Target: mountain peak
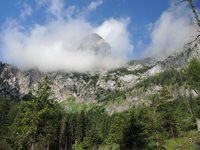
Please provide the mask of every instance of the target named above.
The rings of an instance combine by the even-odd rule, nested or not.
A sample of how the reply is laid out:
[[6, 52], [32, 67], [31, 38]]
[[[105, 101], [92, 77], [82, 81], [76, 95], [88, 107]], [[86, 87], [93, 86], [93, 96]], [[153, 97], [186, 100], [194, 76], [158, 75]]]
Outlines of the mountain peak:
[[111, 46], [99, 35], [95, 33], [91, 33], [82, 40], [78, 49], [82, 51], [89, 51], [95, 54], [96, 55], [102, 56], [103, 57], [112, 55], [111, 54]]

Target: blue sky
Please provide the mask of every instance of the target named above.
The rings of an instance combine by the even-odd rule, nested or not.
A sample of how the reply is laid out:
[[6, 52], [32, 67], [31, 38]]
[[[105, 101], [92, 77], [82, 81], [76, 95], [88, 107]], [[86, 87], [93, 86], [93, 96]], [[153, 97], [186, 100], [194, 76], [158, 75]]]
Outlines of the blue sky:
[[[129, 16], [127, 17], [135, 18], [135, 21], [139, 24], [145, 24], [156, 20], [163, 11], [169, 7], [169, 2], [166, 0], [148, 0], [150, 1], [142, 0], [138, 1], [134, 0], [104, 0], [102, 5], [94, 12], [90, 15], [90, 19], [95, 22], [100, 22], [109, 17], [122, 17]], [[0, 12], [1, 16], [0, 17], [0, 23], [2, 24], [5, 22], [6, 18], [10, 17], [14, 18], [18, 17], [20, 13], [24, 3], [26, 3], [30, 5], [34, 8], [36, 8], [36, 2], [33, 0], [20, 0], [15, 2], [12, 0], [3, 0], [1, 1]], [[93, 0], [66, 0], [65, 5], [66, 7], [69, 6], [73, 5], [79, 7], [80, 9], [88, 5]], [[38, 18], [41, 18], [42, 11], [41, 8], [38, 12], [34, 12], [34, 18], [30, 18], [39, 21]]]
[[[169, 6], [169, 2], [166, 0], [130, 0], [104, 0], [101, 6], [100, 6], [86, 18], [90, 21], [95, 24], [99, 24], [105, 20], [105, 19], [113, 17], [113, 18], [130, 17], [131, 21], [128, 28], [131, 33], [131, 37], [133, 42], [135, 42], [139, 39], [143, 40], [145, 41], [149, 39], [145, 36], [146, 29], [146, 25], [150, 23], [155, 22], [163, 11], [167, 9]], [[13, 3], [13, 0], [3, 0], [1, 1], [0, 12], [0, 24], [2, 27], [8, 18], [19, 18], [21, 12], [23, 8], [24, 3], [25, 3], [37, 10], [29, 17], [23, 23], [24, 26], [31, 26], [32, 23], [35, 22], [42, 24], [45, 22], [45, 14], [44, 9], [41, 9], [37, 8], [37, 4], [36, 4], [35, 0], [23, 0]], [[93, 1], [91, 0], [65, 0], [65, 7], [74, 6], [75, 6], [79, 9], [82, 9], [88, 5]]]
[[[26, 63], [29, 58], [25, 59], [24, 57], [29, 57], [33, 55], [38, 56], [43, 49], [49, 49], [49, 53], [52, 51], [51, 48], [60, 43], [61, 46], [55, 50], [60, 51], [64, 51], [68, 48], [73, 49], [75, 41], [67, 40], [69, 38], [74, 38], [81, 34], [85, 36], [86, 35], [95, 32], [102, 36], [112, 47], [114, 57], [120, 56], [127, 57], [130, 59], [137, 59], [143, 57], [148, 57], [163, 58], [181, 49], [185, 42], [186, 37], [193, 37], [195, 32], [195, 27], [191, 11], [188, 7], [187, 3], [174, 3], [174, 1], [160, 0], [39, 0], [20, 0], [16, 1], [10, 0], [2, 0], [0, 7], [0, 21], [1, 33], [0, 60], [16, 64], [21, 64]], [[50, 43], [49, 47], [41, 45], [40, 41], [44, 43]], [[34, 64], [35, 60], [29, 63], [37, 66], [41, 64]], [[56, 43], [49, 42], [56, 38]], [[67, 48], [64, 44], [69, 43]], [[61, 37], [67, 38], [64, 41]], [[37, 44], [36, 39], [40, 39]], [[62, 30], [65, 35], [60, 33]], [[33, 43], [40, 46], [32, 45]], [[56, 37], [59, 37], [57, 41]]]

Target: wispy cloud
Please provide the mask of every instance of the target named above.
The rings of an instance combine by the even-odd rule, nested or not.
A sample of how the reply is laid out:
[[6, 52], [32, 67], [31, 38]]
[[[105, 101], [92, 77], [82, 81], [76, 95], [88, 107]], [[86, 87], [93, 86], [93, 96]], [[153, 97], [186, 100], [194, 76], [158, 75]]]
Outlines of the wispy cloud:
[[193, 23], [190, 11], [187, 7], [183, 5], [179, 6], [175, 6], [173, 3], [170, 8], [163, 12], [159, 18], [155, 23], [151, 23], [148, 27], [148, 29], [150, 33], [151, 43], [147, 48], [145, 54], [146, 57], [153, 57], [157, 59], [161, 60], [174, 53], [183, 50], [184, 45], [191, 40], [194, 36], [196, 30], [195, 29], [194, 23]]
[[65, 6], [64, 0], [38, 0], [40, 1], [36, 1], [37, 5], [40, 7], [44, 8], [47, 12], [48, 15], [51, 15], [56, 18], [60, 18], [59, 19], [63, 17], [64, 16]]
[[20, 18], [23, 20], [24, 20], [28, 17], [32, 15], [32, 7], [26, 3], [23, 3], [23, 6], [20, 14]]
[[64, 0], [51, 0], [51, 2], [48, 10], [49, 10], [50, 13], [54, 15], [54, 16], [58, 18], [61, 17], [64, 10]]
[[87, 8], [89, 11], [95, 10], [95, 9], [103, 3], [103, 0], [95, 0], [97, 1], [92, 1]]

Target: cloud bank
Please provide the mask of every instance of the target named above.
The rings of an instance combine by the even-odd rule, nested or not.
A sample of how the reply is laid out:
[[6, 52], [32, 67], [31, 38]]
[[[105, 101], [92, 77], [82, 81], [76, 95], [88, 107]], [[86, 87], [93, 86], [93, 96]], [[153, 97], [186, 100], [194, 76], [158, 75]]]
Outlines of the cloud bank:
[[[86, 19], [88, 18], [78, 15], [75, 15], [80, 17], [71, 17], [74, 15], [64, 14], [69, 12], [73, 14], [74, 7], [72, 6], [65, 8], [63, 0], [42, 0], [38, 2], [38, 6], [46, 9], [46, 13], [48, 20], [45, 24], [34, 24], [30, 27], [26, 28], [17, 21], [10, 20], [5, 24], [2, 34], [2, 39], [4, 59], [8, 62], [16, 65], [22, 68], [28, 69], [34, 67], [36, 67], [43, 71], [73, 71], [80, 72], [89, 71], [95, 68], [101, 67], [108, 69], [114, 68], [123, 65], [127, 55], [133, 51], [133, 46], [130, 40], [130, 36], [128, 30], [130, 19], [126, 18], [119, 18], [121, 19], [111, 18], [107, 19], [99, 25], [95, 25], [91, 22]], [[86, 51], [77, 51], [77, 48], [83, 38], [93, 32], [98, 34], [104, 38], [110, 45], [112, 49], [111, 52], [111, 56], [104, 58], [95, 55]], [[102, 4], [103, 1], [97, 0], [89, 4], [86, 8], [90, 11], [95, 9]], [[24, 12], [25, 16], [30, 14]]]
[[145, 52], [145, 56], [148, 57], [153, 57], [159, 60], [162, 60], [168, 56], [176, 52], [183, 50], [184, 45], [191, 40], [194, 36], [196, 32], [194, 24], [191, 19], [192, 17], [191, 10], [190, 10], [185, 6], [174, 6], [173, 3], [170, 8], [163, 12], [157, 21], [149, 26], [150, 35], [151, 43], [147, 48]]

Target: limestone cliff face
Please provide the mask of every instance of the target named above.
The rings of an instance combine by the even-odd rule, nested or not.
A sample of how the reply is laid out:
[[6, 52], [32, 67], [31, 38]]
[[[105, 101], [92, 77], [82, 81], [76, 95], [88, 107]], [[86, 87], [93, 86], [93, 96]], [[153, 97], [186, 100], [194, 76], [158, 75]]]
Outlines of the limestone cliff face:
[[27, 95], [31, 88], [33, 88], [33, 86], [42, 76], [42, 75], [39, 71], [35, 70], [23, 71], [19, 70], [18, 68], [11, 65], [1, 63], [0, 66], [0, 94], [4, 96], [6, 95], [10, 95], [18, 99], [22, 99], [25, 95]]
[[128, 68], [124, 68], [125, 70], [124, 72], [116, 71], [107, 71], [95, 73], [91, 74], [92, 73], [79, 74], [81, 73], [75, 73], [53, 72], [47, 73], [41, 72], [37, 70], [33, 70], [23, 71], [11, 65], [0, 63], [0, 94], [4, 96], [5, 95], [11, 95], [18, 99], [22, 99], [28, 94], [30, 90], [35, 88], [37, 85], [37, 81], [40, 81], [46, 75], [53, 81], [52, 90], [55, 94], [55, 98], [60, 101], [66, 99], [71, 96], [75, 96], [79, 102], [86, 101], [94, 102], [96, 100], [100, 98], [96, 96], [102, 91], [100, 90], [121, 90], [129, 88], [135, 85], [143, 76], [139, 74], [132, 75], [133, 71], [143, 67], [142, 65], [133, 65], [132, 67], [128, 66], [133, 70], [128, 70]]

